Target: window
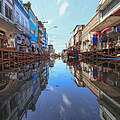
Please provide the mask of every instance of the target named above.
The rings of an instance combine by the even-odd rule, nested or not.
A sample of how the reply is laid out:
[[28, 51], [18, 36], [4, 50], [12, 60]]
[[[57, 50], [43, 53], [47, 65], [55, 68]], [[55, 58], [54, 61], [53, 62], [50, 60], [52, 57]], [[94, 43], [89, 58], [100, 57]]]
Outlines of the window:
[[31, 30], [32, 34], [36, 36], [36, 34], [35, 29], [34, 31], [32, 27]]
[[2, 1], [0, 1], [0, 13], [2, 13]]
[[5, 5], [5, 16], [11, 20], [12, 18], [12, 9], [9, 8], [8, 5]]
[[33, 17], [31, 15], [31, 19], [34, 24], [35, 26], [36, 24], [36, 23]]
[[21, 17], [21, 25], [24, 26], [24, 19], [25, 18]]
[[25, 28], [28, 29], [28, 24], [26, 20], [25, 23]]
[[19, 14], [20, 13], [16, 12], [16, 22], [19, 23], [20, 19]]

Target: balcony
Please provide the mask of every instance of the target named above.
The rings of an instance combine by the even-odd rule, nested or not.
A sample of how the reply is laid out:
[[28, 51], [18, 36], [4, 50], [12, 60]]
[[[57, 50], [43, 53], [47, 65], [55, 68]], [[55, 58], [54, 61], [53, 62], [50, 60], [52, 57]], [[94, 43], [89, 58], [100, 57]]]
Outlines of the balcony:
[[10, 32], [15, 32], [18, 30], [14, 30], [14, 18], [12, 9], [10, 9], [5, 3], [4, 5], [2, 1], [0, 1], [0, 29], [1, 29], [5, 32], [7, 33], [5, 34], [9, 34], [8, 35], [12, 33]]
[[[18, 33], [22, 33], [26, 34], [29, 38], [31, 37], [29, 29], [22, 24], [21, 24], [19, 19], [14, 19], [14, 26], [16, 30], [17, 28]], [[14, 18], [16, 18], [15, 16]]]
[[[108, 7], [108, 4], [110, 4], [112, 0], [102, 0], [99, 2], [99, 6], [97, 10], [99, 11], [104, 10], [107, 5]], [[113, 0], [113, 1], [114, 1], [115, 0]]]
[[106, 16], [106, 15], [115, 11], [119, 9], [120, 3], [120, 1], [118, 0], [114, 0], [110, 3], [109, 4], [109, 5], [102, 10], [102, 17]]

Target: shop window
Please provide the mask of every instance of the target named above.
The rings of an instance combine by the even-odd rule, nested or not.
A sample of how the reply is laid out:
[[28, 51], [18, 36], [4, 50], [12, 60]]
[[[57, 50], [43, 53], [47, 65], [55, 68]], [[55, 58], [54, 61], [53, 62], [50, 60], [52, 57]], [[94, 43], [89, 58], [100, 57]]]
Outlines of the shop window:
[[5, 5], [5, 16], [11, 20], [12, 18], [12, 9], [7, 6], [9, 5]]

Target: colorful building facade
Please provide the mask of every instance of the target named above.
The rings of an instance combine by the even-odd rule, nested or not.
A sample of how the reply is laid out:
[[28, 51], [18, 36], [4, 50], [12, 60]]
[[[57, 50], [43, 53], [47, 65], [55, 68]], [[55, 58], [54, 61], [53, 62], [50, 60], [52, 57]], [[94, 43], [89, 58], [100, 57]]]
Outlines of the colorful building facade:
[[31, 36], [30, 42], [33, 43], [37, 43], [38, 41], [38, 25], [37, 20], [38, 20], [33, 11], [31, 8], [31, 3], [28, 2], [27, 4], [24, 4], [24, 6], [28, 12], [29, 14], [29, 28]]

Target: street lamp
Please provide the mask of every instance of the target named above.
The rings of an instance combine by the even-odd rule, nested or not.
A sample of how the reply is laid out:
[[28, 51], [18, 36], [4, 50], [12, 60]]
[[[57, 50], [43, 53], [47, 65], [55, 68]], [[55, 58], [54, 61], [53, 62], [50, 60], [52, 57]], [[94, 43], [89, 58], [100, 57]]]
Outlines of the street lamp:
[[46, 23], [47, 25], [48, 21], [46, 21], [41, 23], [45, 24]]
[[53, 28], [58, 28], [58, 26], [54, 26], [50, 28], [47, 30], [55, 29]]

